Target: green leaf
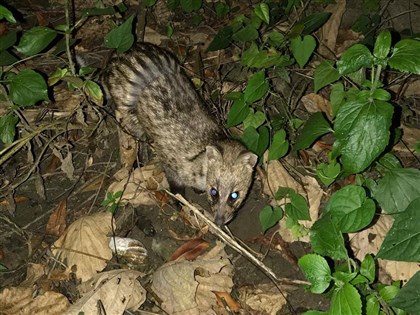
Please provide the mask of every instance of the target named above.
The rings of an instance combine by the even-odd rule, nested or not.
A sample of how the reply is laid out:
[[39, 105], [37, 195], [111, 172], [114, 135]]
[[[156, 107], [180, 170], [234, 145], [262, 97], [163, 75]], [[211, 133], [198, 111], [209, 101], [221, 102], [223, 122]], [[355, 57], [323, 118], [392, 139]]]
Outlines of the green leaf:
[[398, 293], [400, 290], [399, 285], [397, 286], [393, 285], [389, 285], [381, 288], [379, 289], [379, 293], [382, 299], [386, 302], [388, 302], [395, 298]]
[[233, 31], [231, 26], [227, 26], [219, 30], [219, 31], [208, 47], [207, 51], [214, 51], [218, 50], [223, 49], [229, 46], [232, 40]]
[[284, 156], [287, 152], [289, 148], [289, 143], [286, 139], [286, 132], [283, 128], [274, 134], [271, 146], [270, 147], [267, 159], [270, 160], [276, 160]]
[[379, 180], [377, 188], [374, 195], [375, 198], [381, 207], [386, 213], [391, 214], [398, 213], [404, 211], [413, 200], [420, 196], [420, 172], [418, 169], [410, 168], [404, 169], [391, 169], [383, 178]]
[[279, 187], [277, 191], [274, 196], [276, 200], [280, 200], [286, 197], [296, 193], [292, 188], [286, 187]]
[[371, 68], [373, 64], [373, 57], [371, 53], [367, 47], [361, 44], [356, 44], [351, 47], [344, 52], [340, 59], [337, 63], [337, 67], [340, 74], [343, 75], [355, 72], [361, 68]]
[[349, 185], [334, 193], [328, 202], [326, 208], [331, 214], [333, 219], [336, 223], [338, 228], [344, 233], [349, 233], [358, 231], [370, 224], [375, 213], [375, 204], [373, 200], [366, 197], [365, 190], [359, 186]]
[[348, 283], [346, 283], [341, 287], [335, 289], [333, 293], [330, 307], [329, 314], [345, 314], [358, 315], [362, 315], [362, 304], [361, 300], [360, 295], [355, 287]]
[[385, 238], [376, 257], [391, 260], [416, 262], [420, 261], [420, 235], [418, 227], [420, 218], [420, 196], [417, 199], [413, 200], [403, 212], [394, 216], [395, 220], [391, 228]]
[[420, 293], [420, 271], [418, 271], [399, 292], [396, 297], [389, 302], [390, 306], [396, 307], [410, 313], [415, 314], [420, 314], [420, 305], [419, 301]]
[[360, 272], [362, 275], [366, 277], [369, 281], [369, 283], [373, 283], [373, 282], [375, 279], [376, 275], [376, 271], [374, 259], [372, 255], [368, 254], [369, 255], [366, 255], [361, 265]]
[[6, 50], [4, 51], [0, 51], [0, 66], [6, 66], [11, 65], [20, 60], [15, 57], [15, 56], [11, 54], [7, 51]]
[[312, 283], [311, 287], [309, 288], [312, 293], [321, 294], [329, 287], [331, 279], [331, 272], [330, 268], [326, 259], [319, 255], [315, 254], [307, 254], [299, 259], [298, 265], [304, 274], [307, 279]]
[[408, 72], [418, 74], [420, 74], [420, 41], [409, 39], [403, 39], [397, 43], [394, 47], [393, 52], [391, 56], [388, 61], [390, 67], [398, 70], [404, 72]]
[[4, 143], [9, 144], [7, 143], [12, 143], [15, 137], [16, 131], [16, 126], [19, 120], [14, 114], [11, 113], [0, 117], [0, 140]]
[[334, 83], [332, 87], [330, 97], [330, 101], [332, 106], [333, 116], [334, 117], [335, 117], [340, 108], [344, 101], [344, 97], [345, 95], [344, 91], [344, 87], [342, 83]]
[[238, 41], [251, 41], [256, 40], [259, 36], [258, 32], [252, 25], [248, 25], [243, 28], [239, 30], [239, 31], [233, 34], [232, 39]]
[[[317, 253], [324, 256], [329, 256], [333, 259], [339, 260], [340, 259], [347, 259], [347, 252], [344, 243], [344, 239], [340, 231], [332, 219], [331, 215], [327, 213], [317, 220], [311, 228], [310, 233], [310, 239], [313, 250]], [[336, 314], [343, 314], [341, 313], [333, 313]]]
[[250, 104], [263, 98], [267, 93], [269, 89], [269, 84], [265, 77], [265, 75], [264, 71], [260, 71], [256, 73], [248, 80], [247, 85], [244, 92], [244, 99], [246, 103]]
[[180, 4], [180, 0], [167, 0], [167, 6], [170, 11], [174, 11], [179, 5]]
[[5, 7], [1, 5], [0, 6], [0, 20], [4, 18], [9, 22], [12, 23], [16, 23], [16, 21], [11, 11], [9, 10]]
[[58, 82], [65, 76], [70, 73], [69, 70], [70, 69], [64, 68], [65, 69], [57, 68], [48, 78], [48, 86], [52, 86], [56, 84]]
[[382, 153], [389, 142], [390, 128], [393, 112], [393, 107], [387, 102], [360, 98], [346, 103], [342, 104], [335, 119], [334, 128], [337, 140], [334, 144], [334, 149], [338, 150], [341, 154], [341, 161], [345, 170], [353, 174], [361, 172], [365, 169]]
[[367, 297], [366, 308], [366, 315], [379, 315], [380, 307], [379, 301], [377, 297], [374, 295], [370, 295]]
[[328, 60], [323, 60], [316, 68], [314, 74], [314, 86], [315, 92], [319, 91], [319, 90], [327, 85], [336, 81], [340, 78], [340, 74], [337, 69], [336, 70], [333, 66], [333, 62]]
[[321, 136], [325, 134], [333, 131], [329, 123], [321, 112], [316, 112], [309, 118], [300, 132], [296, 139], [294, 147], [295, 150], [299, 150], [307, 148], [317, 139]]
[[264, 234], [265, 232], [276, 224], [281, 220], [283, 216], [283, 212], [281, 208], [277, 207], [266, 206], [260, 211], [259, 216], [259, 220]]
[[134, 15], [132, 15], [122, 24], [108, 33], [105, 37], [105, 46], [108, 48], [112, 48], [116, 49], [118, 53], [122, 53], [128, 50], [133, 45], [134, 41], [134, 37], [132, 31]]
[[281, 33], [274, 31], [273, 31], [269, 33], [268, 38], [268, 42], [275, 47], [279, 48], [280, 47], [284, 44], [285, 40], [285, 36]]
[[310, 216], [309, 209], [306, 199], [301, 195], [297, 193], [294, 192], [289, 195], [290, 201], [290, 203], [285, 204], [285, 211], [288, 216], [295, 220], [311, 220]]
[[253, 127], [249, 127], [245, 129], [243, 134], [241, 140], [249, 150], [261, 157], [267, 148], [269, 143], [269, 132], [267, 127], [263, 126], [257, 129]]
[[302, 30], [302, 35], [306, 35], [310, 34], [314, 32], [318, 29], [328, 20], [331, 15], [331, 13], [327, 12], [318, 12], [303, 18], [297, 23], [304, 25], [303, 32]]
[[[382, 171], [386, 173], [388, 170], [397, 169], [401, 169], [402, 167], [401, 163], [395, 155], [391, 153], [387, 153], [381, 157], [378, 162], [378, 164], [386, 170]], [[381, 169], [380, 172], [382, 173]]]
[[217, 18], [221, 19], [225, 17], [225, 16], [230, 10], [229, 6], [226, 4], [222, 2], [219, 2], [215, 4], [215, 10]]
[[257, 128], [263, 124], [266, 121], [266, 117], [264, 113], [260, 111], [258, 111], [254, 113], [253, 110], [251, 110], [246, 118], [243, 122], [244, 126], [244, 130], [245, 129], [250, 126]]
[[233, 104], [228, 113], [227, 120], [227, 126], [230, 127], [236, 126], [244, 121], [248, 115], [250, 111], [249, 105], [245, 103], [243, 94], [239, 99], [235, 100]]
[[385, 59], [388, 55], [390, 51], [391, 43], [391, 33], [388, 31], [382, 31], [378, 36], [375, 43], [373, 52], [374, 56], [380, 59]]
[[267, 4], [266, 3], [262, 3], [254, 9], [255, 14], [263, 21], [267, 24], [269, 24], [270, 20], [269, 8]]
[[371, 97], [374, 99], [378, 100], [387, 101], [391, 100], [391, 94], [387, 91], [383, 89], [375, 89], [373, 92]]
[[16, 104], [23, 107], [33, 105], [39, 101], [44, 100], [48, 100], [47, 84], [43, 78], [40, 74], [30, 69], [24, 69], [16, 75], [11, 78], [9, 86], [9, 95], [11, 100]]
[[89, 80], [86, 80], [84, 83], [84, 90], [85, 92], [94, 103], [98, 105], [102, 105], [103, 101], [103, 94], [101, 89], [99, 85], [93, 81]]
[[201, 8], [202, 2], [201, 0], [180, 0], [180, 3], [181, 7], [185, 12], [190, 13], [193, 11], [195, 11]]
[[14, 31], [10, 31], [5, 35], [0, 37], [0, 51], [6, 50], [7, 49], [11, 47], [16, 43], [17, 37], [17, 33]]
[[23, 33], [22, 37], [19, 42], [19, 44], [16, 48], [19, 52], [27, 56], [31, 56], [37, 54], [43, 50], [54, 40], [57, 35], [56, 31], [47, 27], [39, 26], [33, 28]]
[[299, 36], [291, 39], [291, 47], [293, 55], [300, 67], [303, 68], [305, 64], [306, 64], [313, 53], [315, 49], [316, 46], [316, 42], [313, 36], [309, 35], [307, 35], [303, 37], [303, 39]]
[[333, 160], [328, 164], [324, 163], [320, 163], [317, 167], [317, 174], [322, 183], [327, 186], [334, 182], [338, 175], [340, 174], [341, 168], [340, 164], [336, 163], [337, 162]]
[[146, 7], [151, 7], [155, 5], [157, 1], [158, 0], [145, 0], [144, 3]]

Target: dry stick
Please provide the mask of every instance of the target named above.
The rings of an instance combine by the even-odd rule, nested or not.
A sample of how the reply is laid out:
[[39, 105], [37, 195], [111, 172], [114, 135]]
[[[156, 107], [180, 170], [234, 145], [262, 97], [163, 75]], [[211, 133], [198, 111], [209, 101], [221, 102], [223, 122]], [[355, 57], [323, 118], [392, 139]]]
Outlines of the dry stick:
[[254, 256], [250, 252], [244, 248], [235, 240], [222, 230], [209, 219], [197, 208], [189, 203], [182, 195], [178, 194], [175, 195], [168, 191], [166, 191], [169, 195], [173, 197], [192, 210], [195, 214], [198, 217], [208, 225], [212, 233], [217, 236], [228, 245], [233, 249], [248, 259], [259, 268], [273, 281], [277, 287], [279, 282], [281, 284], [304, 285], [310, 285], [310, 283], [306, 281], [298, 280], [294, 280], [286, 278], [278, 278], [273, 271]]

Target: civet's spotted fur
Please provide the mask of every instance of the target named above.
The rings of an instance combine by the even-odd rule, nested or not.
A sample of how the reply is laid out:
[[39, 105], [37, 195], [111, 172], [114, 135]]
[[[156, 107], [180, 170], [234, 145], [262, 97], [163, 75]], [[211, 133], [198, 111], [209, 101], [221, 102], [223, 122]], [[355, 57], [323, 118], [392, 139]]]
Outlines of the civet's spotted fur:
[[151, 44], [138, 43], [128, 53], [113, 57], [104, 76], [104, 82], [121, 116], [121, 124], [132, 134], [139, 138], [145, 133], [152, 142], [153, 147], [163, 166], [172, 190], [178, 190], [188, 186], [207, 192], [214, 214], [214, 222], [220, 225], [227, 223], [233, 218], [235, 211], [242, 203], [250, 187], [253, 170], [258, 156], [246, 150], [244, 146], [238, 142], [227, 138], [223, 129], [210, 114], [188, 78], [174, 57], [167, 51]]

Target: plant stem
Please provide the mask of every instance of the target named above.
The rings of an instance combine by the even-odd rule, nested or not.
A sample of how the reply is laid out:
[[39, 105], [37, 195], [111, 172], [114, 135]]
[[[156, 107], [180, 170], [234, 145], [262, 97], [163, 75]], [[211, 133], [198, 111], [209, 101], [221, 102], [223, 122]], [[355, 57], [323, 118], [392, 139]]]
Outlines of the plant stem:
[[71, 30], [71, 26], [69, 10], [69, 0], [65, 0], [65, 14], [67, 29], [65, 35], [65, 37], [66, 51], [69, 63], [69, 67], [72, 74], [72, 75], [76, 75], [75, 66], [72, 57], [71, 51], [70, 48]]

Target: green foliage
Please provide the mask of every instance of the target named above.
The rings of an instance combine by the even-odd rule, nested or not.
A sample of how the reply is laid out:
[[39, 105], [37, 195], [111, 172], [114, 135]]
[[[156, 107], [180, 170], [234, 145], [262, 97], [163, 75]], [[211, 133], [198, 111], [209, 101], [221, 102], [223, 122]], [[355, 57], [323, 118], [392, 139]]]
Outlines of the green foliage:
[[9, 10], [5, 7], [1, 5], [0, 6], [0, 20], [5, 19], [9, 22], [12, 23], [16, 23], [16, 21], [11, 11]]
[[263, 233], [265, 233], [268, 229], [272, 227], [276, 224], [282, 219], [283, 215], [283, 211], [280, 207], [276, 207], [266, 206], [260, 211], [259, 215], [259, 219]]
[[132, 32], [134, 15], [128, 18], [124, 23], [114, 29], [105, 36], [105, 46], [109, 48], [115, 48], [118, 53], [122, 53], [126, 51], [133, 45], [134, 41], [134, 36]]
[[309, 290], [314, 293], [322, 293], [329, 287], [331, 279], [331, 270], [326, 259], [319, 255], [315, 254], [307, 254], [299, 259], [298, 264], [305, 276], [312, 284]]
[[102, 201], [101, 205], [107, 208], [107, 211], [113, 213], [111, 214], [115, 214], [116, 211], [119, 206], [121, 197], [123, 194], [122, 190], [114, 193], [111, 192], [108, 192], [105, 199]]
[[389, 303], [390, 305], [404, 310], [413, 314], [418, 314], [420, 311], [419, 297], [420, 295], [420, 271], [418, 271], [402, 289], [398, 293]]
[[11, 113], [4, 116], [0, 117], [0, 140], [4, 143], [10, 143], [14, 140], [15, 136], [16, 129], [16, 125], [18, 122], [18, 118], [13, 114]]
[[57, 35], [56, 31], [47, 27], [39, 26], [31, 29], [25, 32], [20, 40], [19, 44], [16, 48], [19, 52], [27, 56], [31, 56], [37, 54], [43, 50], [54, 40]]
[[44, 100], [48, 100], [47, 84], [41, 75], [33, 70], [29, 69], [26, 69], [19, 72], [18, 74], [11, 77], [9, 83], [9, 96], [12, 101], [16, 104], [23, 107], [27, 106], [31, 106], [39, 101]]

